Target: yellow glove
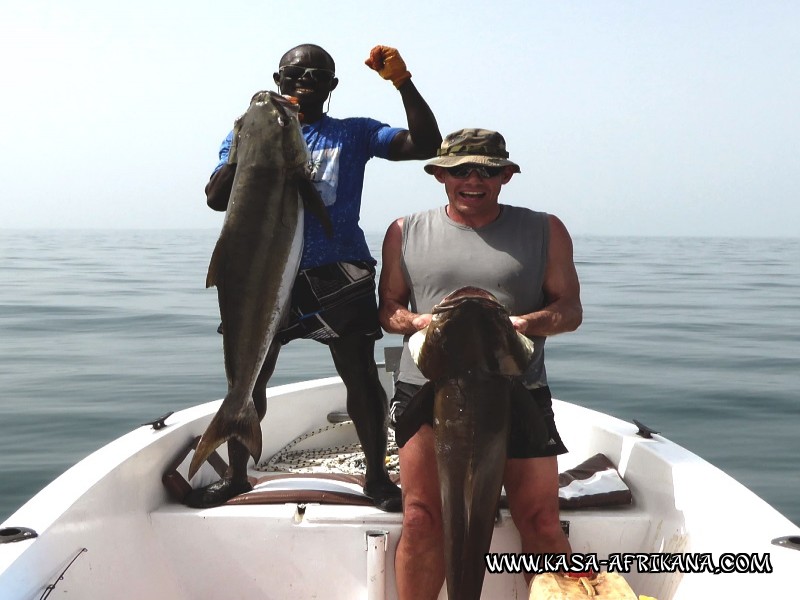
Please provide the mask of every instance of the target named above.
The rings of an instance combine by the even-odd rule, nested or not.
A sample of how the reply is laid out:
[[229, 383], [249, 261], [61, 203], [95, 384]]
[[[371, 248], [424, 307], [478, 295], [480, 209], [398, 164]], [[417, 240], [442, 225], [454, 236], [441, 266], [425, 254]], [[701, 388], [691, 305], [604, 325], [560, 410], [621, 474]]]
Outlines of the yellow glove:
[[364, 63], [369, 67], [378, 72], [383, 79], [390, 80], [397, 89], [411, 78], [411, 74], [407, 69], [406, 64], [396, 49], [391, 47], [378, 45], [371, 50], [369, 58]]

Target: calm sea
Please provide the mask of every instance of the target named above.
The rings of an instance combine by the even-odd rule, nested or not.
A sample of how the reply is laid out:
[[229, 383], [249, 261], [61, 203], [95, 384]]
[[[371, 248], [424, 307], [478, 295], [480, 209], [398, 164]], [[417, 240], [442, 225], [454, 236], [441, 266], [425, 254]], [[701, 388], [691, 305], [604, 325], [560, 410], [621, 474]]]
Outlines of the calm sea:
[[[733, 475], [800, 525], [800, 240], [576, 237], [575, 250], [585, 312], [584, 325], [576, 332], [548, 340], [548, 376], [556, 396], [627, 420], [638, 419]], [[218, 231], [1, 231], [0, 240], [0, 521], [69, 466], [118, 436], [164, 413], [222, 397], [225, 389], [215, 290], [204, 290], [206, 268]], [[336, 374], [325, 346], [300, 340], [283, 349], [272, 385]], [[369, 235], [374, 255], [378, 258], [381, 234]], [[386, 336], [379, 345], [379, 359], [384, 345], [397, 345], [397, 336]]]

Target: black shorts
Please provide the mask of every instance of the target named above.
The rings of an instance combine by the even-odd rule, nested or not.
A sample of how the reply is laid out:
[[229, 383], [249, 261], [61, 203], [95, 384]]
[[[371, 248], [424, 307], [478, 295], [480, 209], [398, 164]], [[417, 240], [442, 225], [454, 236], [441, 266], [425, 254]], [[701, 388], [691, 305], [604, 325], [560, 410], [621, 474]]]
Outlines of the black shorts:
[[[531, 401], [512, 401], [511, 418], [507, 458], [532, 458], [561, 455], [568, 452], [560, 437], [555, 424], [552, 406], [552, 397], [548, 386], [526, 391], [531, 395]], [[397, 431], [399, 422], [401, 429], [406, 429], [403, 436], [397, 435], [398, 443], [401, 447], [422, 423], [433, 424], [432, 405], [422, 417], [418, 414], [411, 417], [416, 422], [409, 430], [403, 427], [404, 412], [421, 386], [399, 381], [395, 385], [395, 393], [390, 404], [390, 426]], [[543, 419], [549, 438], [543, 448], [537, 436], [534, 440], [530, 434], [531, 428], [525, 425], [539, 419]]]
[[335, 263], [303, 270], [298, 273], [293, 286], [290, 312], [287, 326], [278, 333], [278, 338], [283, 345], [294, 339], [312, 339], [325, 343], [346, 335], [363, 335], [377, 340], [383, 336], [379, 323], [375, 287], [375, 267], [368, 262], [356, 261]]

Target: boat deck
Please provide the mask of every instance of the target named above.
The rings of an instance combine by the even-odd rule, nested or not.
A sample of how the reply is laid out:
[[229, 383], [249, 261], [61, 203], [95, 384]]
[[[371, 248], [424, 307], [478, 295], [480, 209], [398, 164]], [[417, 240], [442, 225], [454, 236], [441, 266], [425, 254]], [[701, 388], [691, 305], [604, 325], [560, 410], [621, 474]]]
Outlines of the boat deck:
[[[276, 505], [239, 505], [218, 507], [200, 512], [177, 505], [164, 506], [150, 514], [152, 528], [171, 571], [191, 587], [184, 590], [187, 597], [204, 597], [210, 587], [224, 588], [226, 579], [240, 588], [245, 571], [248, 591], [241, 597], [288, 597], [275, 593], [275, 573], [285, 573], [294, 597], [313, 598], [320, 594], [319, 581], [324, 580], [329, 597], [338, 597], [352, 587], [352, 579], [361, 580], [368, 577], [367, 535], [378, 532], [386, 534], [386, 551], [383, 559], [388, 598], [393, 598], [394, 554], [401, 531], [402, 515], [382, 512], [370, 507], [288, 503]], [[562, 515], [574, 552], [597, 553], [601, 559], [614, 552], [640, 551], [652, 536], [654, 524], [647, 513], [633, 506], [599, 509], [565, 510]], [[522, 575], [487, 575], [484, 586], [484, 598], [524, 597], [526, 586]], [[490, 552], [497, 553], [519, 553], [519, 537], [507, 509], [500, 509]], [[236, 561], [221, 563], [217, 555], [208, 551], [209, 544], [222, 546]], [[338, 580], [347, 581], [341, 591], [337, 589]], [[275, 544], [280, 544], [282, 550], [276, 552]], [[305, 555], [309, 560], [296, 560]]]

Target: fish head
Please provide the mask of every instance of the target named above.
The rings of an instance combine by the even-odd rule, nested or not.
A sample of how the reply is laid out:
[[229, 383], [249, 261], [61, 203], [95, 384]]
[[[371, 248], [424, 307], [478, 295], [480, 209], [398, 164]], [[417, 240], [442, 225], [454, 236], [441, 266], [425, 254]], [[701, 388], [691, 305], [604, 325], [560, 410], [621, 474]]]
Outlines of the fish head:
[[417, 365], [426, 378], [433, 381], [476, 372], [517, 377], [522, 375], [530, 362], [533, 352], [532, 341], [516, 332], [511, 323], [508, 311], [494, 295], [482, 288], [468, 286], [457, 289], [446, 296], [432, 310], [433, 316], [426, 330], [416, 358]]
[[234, 123], [234, 138], [231, 150], [232, 156], [229, 160], [240, 164], [247, 164], [263, 168], [287, 170], [307, 166], [309, 159], [308, 148], [301, 130], [299, 108], [296, 99], [283, 96], [272, 91], [260, 91], [253, 95], [248, 110]]

